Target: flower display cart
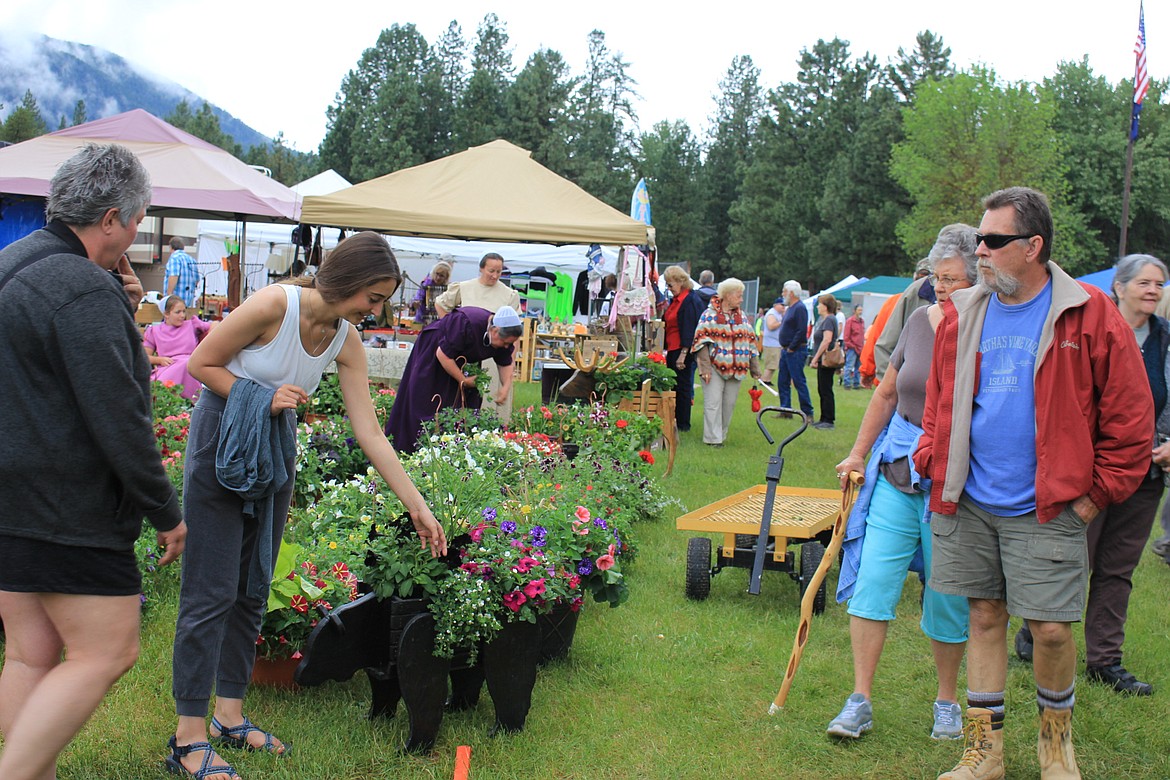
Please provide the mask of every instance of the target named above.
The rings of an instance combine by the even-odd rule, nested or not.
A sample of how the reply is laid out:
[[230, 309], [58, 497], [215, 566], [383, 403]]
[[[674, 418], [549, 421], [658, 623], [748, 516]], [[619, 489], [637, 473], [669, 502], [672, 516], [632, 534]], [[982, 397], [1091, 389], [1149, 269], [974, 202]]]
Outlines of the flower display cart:
[[675, 411], [676, 407], [676, 392], [672, 390], [668, 391], [655, 391], [651, 389], [651, 379], [646, 379], [635, 393], [633, 397], [622, 399], [617, 408], [622, 411], [635, 411], [648, 418], [659, 417], [662, 421], [662, 428], [668, 451], [667, 469], [664, 476], [668, 476], [672, 473], [678, 442]]
[[495, 708], [496, 720], [491, 733], [522, 730], [530, 707], [542, 643], [539, 625], [522, 621], [506, 624], [494, 639], [484, 644], [476, 664], [469, 664], [466, 652], [449, 659], [434, 656], [434, 621], [425, 599], [378, 599], [371, 593], [332, 611], [310, 635], [294, 677], [300, 686], [314, 686], [329, 680], [344, 681], [363, 668], [371, 683], [372, 701], [369, 717], [394, 717], [400, 700], [405, 704], [410, 730], [403, 750], [420, 753], [433, 748], [448, 699], [448, 679], [451, 683], [451, 710], [475, 708], [485, 680]]

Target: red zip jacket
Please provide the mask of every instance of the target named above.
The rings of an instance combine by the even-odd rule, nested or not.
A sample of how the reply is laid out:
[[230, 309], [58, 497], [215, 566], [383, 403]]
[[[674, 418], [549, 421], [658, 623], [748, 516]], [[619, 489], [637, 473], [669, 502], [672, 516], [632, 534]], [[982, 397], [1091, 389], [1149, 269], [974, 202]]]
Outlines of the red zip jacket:
[[[1101, 509], [1130, 497], [1150, 468], [1154, 426], [1152, 397], [1141, 353], [1130, 328], [1113, 302], [1095, 287], [1080, 284], [1049, 261], [1053, 284], [1051, 309], [1043, 327], [1035, 373], [1037, 471], [1035, 477], [1037, 516], [1041, 523], [1056, 517], [1066, 504], [1086, 494]], [[970, 428], [974, 395], [978, 387], [981, 354], [977, 351], [991, 291], [982, 285], [955, 292], [943, 307], [943, 320], [938, 327], [923, 419], [924, 432], [913, 460], [920, 473], [932, 477], [930, 509], [943, 514], [954, 514], [968, 476]]]

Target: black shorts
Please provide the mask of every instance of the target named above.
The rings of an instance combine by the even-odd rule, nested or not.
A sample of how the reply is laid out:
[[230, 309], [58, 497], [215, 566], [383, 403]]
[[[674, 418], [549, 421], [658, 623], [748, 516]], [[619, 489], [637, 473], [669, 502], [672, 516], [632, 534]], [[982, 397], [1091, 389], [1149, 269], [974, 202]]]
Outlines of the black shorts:
[[115, 596], [135, 595], [141, 592], [141, 575], [132, 548], [124, 550], [66, 545], [28, 538], [0, 535], [0, 590], [11, 592], [50, 593]]

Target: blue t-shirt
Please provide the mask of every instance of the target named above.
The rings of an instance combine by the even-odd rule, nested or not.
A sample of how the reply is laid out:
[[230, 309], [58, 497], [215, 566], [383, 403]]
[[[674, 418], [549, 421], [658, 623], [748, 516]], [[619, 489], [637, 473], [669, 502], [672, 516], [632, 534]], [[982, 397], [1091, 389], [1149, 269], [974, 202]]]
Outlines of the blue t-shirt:
[[1004, 305], [995, 294], [991, 296], [981, 335], [979, 382], [974, 402], [970, 441], [970, 471], [965, 487], [967, 495], [984, 510], [1002, 517], [1019, 516], [1035, 510], [1036, 436], [1034, 381], [1040, 336], [1051, 306], [1052, 284], [1050, 279], [1042, 292], [1030, 301], [1015, 305]]

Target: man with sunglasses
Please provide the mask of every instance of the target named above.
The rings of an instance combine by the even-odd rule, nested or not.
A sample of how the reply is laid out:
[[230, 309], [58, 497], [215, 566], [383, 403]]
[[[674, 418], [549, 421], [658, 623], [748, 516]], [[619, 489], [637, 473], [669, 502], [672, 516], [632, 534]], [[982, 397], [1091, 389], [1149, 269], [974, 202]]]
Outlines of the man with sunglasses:
[[1035, 639], [1033, 669], [1040, 712], [1039, 756], [1043, 780], [1079, 779], [1071, 738], [1076, 652], [1071, 625], [1082, 618], [1087, 573], [1086, 526], [1104, 507], [1129, 497], [1147, 472], [1153, 432], [1153, 406], [1134, 337], [1112, 301], [1097, 289], [1079, 284], [1049, 260], [1053, 230], [1047, 198], [1035, 190], [1015, 186], [987, 196], [977, 246], [981, 284], [955, 293], [942, 308], [923, 419], [924, 433], [914, 457], [920, 473], [932, 477], [931, 501], [934, 554], [930, 584], [936, 591], [968, 597], [970, 609], [966, 745], [961, 763], [939, 780], [991, 780], [1003, 777], [1003, 727], [1009, 614], [1027, 619]]

